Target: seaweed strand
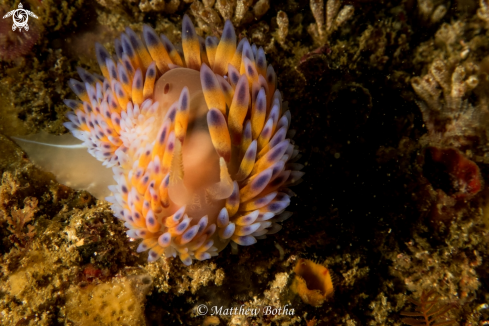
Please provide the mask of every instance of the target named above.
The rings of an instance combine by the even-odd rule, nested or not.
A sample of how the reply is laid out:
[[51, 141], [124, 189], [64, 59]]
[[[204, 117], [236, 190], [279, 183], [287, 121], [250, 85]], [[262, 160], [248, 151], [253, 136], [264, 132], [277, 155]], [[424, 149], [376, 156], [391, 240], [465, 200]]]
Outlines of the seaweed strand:
[[451, 319], [442, 321], [436, 320], [440, 318], [453, 308], [453, 305], [447, 304], [439, 304], [439, 297], [433, 289], [429, 291], [423, 291], [419, 301], [409, 298], [407, 299], [415, 305], [417, 311], [413, 312], [409, 312], [405, 311], [400, 314], [410, 318], [403, 318], [402, 322], [408, 325], [415, 326], [439, 326], [452, 325], [456, 321]]

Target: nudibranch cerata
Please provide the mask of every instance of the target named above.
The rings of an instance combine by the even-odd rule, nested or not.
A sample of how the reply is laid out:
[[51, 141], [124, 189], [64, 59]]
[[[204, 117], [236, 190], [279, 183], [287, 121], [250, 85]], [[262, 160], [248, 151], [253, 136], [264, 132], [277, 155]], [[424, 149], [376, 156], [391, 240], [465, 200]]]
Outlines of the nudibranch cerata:
[[115, 42], [116, 55], [111, 56], [103, 46], [96, 44], [96, 53], [103, 77], [80, 68], [78, 72], [82, 81], [70, 80], [69, 85], [80, 100], [65, 100], [66, 105], [73, 110], [67, 114], [69, 121], [64, 125], [88, 148], [88, 152], [112, 170], [117, 184], [109, 187], [113, 194], [107, 198], [116, 217], [124, 221], [129, 238], [142, 239], [137, 252], [149, 251], [148, 259], [151, 263], [163, 255], [169, 257], [178, 255], [185, 265], [191, 265], [192, 259], [203, 260], [213, 257], [230, 242], [245, 246], [254, 244], [256, 240], [280, 231], [280, 223], [292, 214], [285, 211], [293, 194], [288, 188], [302, 178], [301, 165], [294, 162], [299, 152], [287, 137], [291, 116], [276, 86], [276, 75], [272, 66], [267, 65], [264, 50], [250, 44], [245, 37], [236, 46], [237, 38], [231, 22], [226, 20], [221, 39], [211, 36], [203, 40], [197, 33], [189, 17], [184, 15], [182, 25], [182, 51], [178, 50], [165, 35], [158, 36], [152, 27], [144, 26], [141, 40], [129, 27]]

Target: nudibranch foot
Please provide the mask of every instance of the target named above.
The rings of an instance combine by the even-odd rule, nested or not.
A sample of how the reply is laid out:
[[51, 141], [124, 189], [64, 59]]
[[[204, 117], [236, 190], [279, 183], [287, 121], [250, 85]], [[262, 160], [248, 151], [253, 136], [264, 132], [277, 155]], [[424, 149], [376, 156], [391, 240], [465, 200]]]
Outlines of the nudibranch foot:
[[292, 117], [276, 86], [275, 70], [267, 64], [264, 50], [250, 44], [246, 38], [238, 41], [231, 21], [226, 21], [221, 40], [209, 36], [205, 41], [198, 35], [190, 19], [185, 14], [182, 24], [182, 54], [163, 34], [159, 37], [151, 27], [144, 26], [142, 40], [129, 27], [115, 43], [115, 57], [99, 44], [95, 45], [102, 76], [78, 69], [81, 81], [71, 80], [69, 85], [80, 100], [65, 100], [71, 110], [67, 115], [69, 121], [64, 124], [87, 147], [88, 152], [113, 171], [115, 184], [109, 187], [113, 194], [105, 199], [111, 203], [115, 216], [123, 221], [129, 237], [141, 240], [137, 252], [149, 251], [148, 259], [151, 263], [161, 257], [179, 257], [186, 266], [194, 260], [205, 260], [215, 256], [229, 243], [247, 246], [282, 229], [280, 224], [292, 214], [285, 211], [293, 194], [288, 188], [299, 181], [303, 174], [301, 165], [293, 162], [298, 156], [298, 150], [287, 136]]

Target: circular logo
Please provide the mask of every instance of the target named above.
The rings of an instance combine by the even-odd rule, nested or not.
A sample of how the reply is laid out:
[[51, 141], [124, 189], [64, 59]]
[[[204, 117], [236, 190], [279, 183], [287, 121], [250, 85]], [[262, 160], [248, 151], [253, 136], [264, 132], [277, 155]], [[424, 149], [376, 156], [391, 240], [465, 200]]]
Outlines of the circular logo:
[[[28, 18], [28, 16], [25, 10], [21, 9], [17, 9], [14, 14], [13, 17], [14, 25], [15, 23], [16, 27], [22, 28], [26, 26], [27, 26]], [[28, 30], [28, 26], [26, 29]]]
[[3, 19], [12, 16], [13, 20], [12, 31], [16, 31], [17, 27], [21, 32], [23, 27], [27, 32], [29, 30], [28, 21], [28, 15], [37, 19], [38, 17], [32, 12], [28, 10], [23, 9], [23, 7], [21, 3], [19, 3], [18, 8], [9, 12], [5, 15], [4, 14]]
[[197, 314], [203, 316], [201, 315], [206, 315], [208, 312], [208, 307], [204, 304], [202, 304], [197, 307]]

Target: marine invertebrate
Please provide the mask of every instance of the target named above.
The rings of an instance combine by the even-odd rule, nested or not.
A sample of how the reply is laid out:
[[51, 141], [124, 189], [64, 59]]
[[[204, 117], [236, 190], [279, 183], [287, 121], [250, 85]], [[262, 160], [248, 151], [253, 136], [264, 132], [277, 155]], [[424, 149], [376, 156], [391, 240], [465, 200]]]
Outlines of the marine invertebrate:
[[[482, 189], [482, 179], [477, 163], [489, 157], [487, 142], [489, 135], [486, 127], [489, 116], [487, 109], [487, 97], [484, 64], [476, 54], [480, 50], [473, 40], [463, 41], [467, 27], [461, 20], [450, 24], [443, 24], [436, 33], [435, 43], [443, 46], [440, 53], [433, 53], [435, 59], [429, 62], [425, 76], [411, 78], [411, 85], [420, 99], [417, 103], [420, 109], [427, 132], [420, 140], [421, 146], [425, 148], [423, 174], [430, 183], [426, 189], [431, 193], [431, 215], [433, 222], [449, 221], [464, 210], [472, 197]], [[424, 45], [419, 49], [426, 49]]]
[[479, 81], [478, 76], [474, 73], [476, 68], [472, 65], [465, 66], [460, 64], [454, 67], [449, 66], [441, 59], [435, 59], [429, 69], [429, 73], [422, 77], [415, 77], [411, 79], [411, 84], [415, 92], [422, 100], [417, 103], [423, 115], [423, 119], [428, 130], [428, 138], [430, 143], [434, 143], [453, 146], [457, 147], [473, 143], [473, 137], [478, 137], [481, 133], [479, 129], [482, 127], [479, 122], [483, 117], [484, 112], [482, 112], [472, 105], [464, 98], [478, 85]]
[[[152, 1], [145, 0], [141, 0], [139, 4], [139, 7], [142, 12], [155, 11], [163, 11], [167, 13], [173, 13], [177, 10], [180, 5], [180, 0], [172, 0], [168, 1], [160, 0], [150, 0]], [[99, 3], [102, 1], [106, 1], [104, 0], [100, 0]]]
[[79, 68], [78, 72], [83, 82], [71, 80], [69, 85], [82, 101], [66, 100], [67, 106], [74, 110], [67, 115], [70, 121], [64, 125], [88, 148], [88, 152], [113, 170], [117, 185], [108, 187], [114, 194], [106, 198], [111, 203], [114, 215], [126, 223], [128, 237], [142, 239], [137, 252], [149, 251], [148, 261], [153, 262], [163, 254], [167, 257], [178, 255], [184, 264], [189, 265], [193, 259], [204, 260], [213, 257], [230, 242], [244, 246], [254, 244], [256, 239], [279, 231], [281, 227], [279, 223], [291, 215], [284, 209], [289, 205], [291, 193], [287, 188], [301, 179], [300, 165], [292, 163], [298, 152], [287, 135], [291, 117], [276, 86], [276, 75], [271, 65], [267, 65], [264, 51], [242, 38], [238, 45], [234, 29], [230, 21], [226, 21], [221, 40], [209, 36], [205, 41], [199, 38], [188, 16], [184, 16], [182, 26], [183, 58], [165, 36], [158, 37], [151, 27], [145, 26], [143, 30], [144, 42], [128, 27], [115, 44], [117, 58], [113, 59], [101, 45], [96, 46], [97, 57], [103, 76], [98, 76]]
[[316, 43], [323, 45], [327, 42], [330, 35], [354, 15], [354, 7], [351, 5], [346, 5], [341, 7], [341, 0], [326, 0], [326, 7], [324, 0], [310, 0], [310, 7], [316, 22], [308, 27], [308, 31]]
[[418, 7], [417, 5], [419, 15], [422, 22], [423, 22], [427, 25], [433, 24], [439, 22], [445, 15], [447, 11], [447, 6], [439, 1], [429, 0], [418, 0]]
[[406, 312], [408, 311], [401, 312], [401, 315], [409, 317], [410, 318], [403, 318], [401, 322], [413, 326], [420, 326], [424, 325], [429, 326], [435, 326], [450, 325], [455, 323], [455, 320], [446, 319], [440, 320], [447, 312], [454, 308], [454, 306], [450, 304], [440, 304], [439, 297], [433, 289], [429, 291], [423, 291], [419, 300], [419, 301], [409, 298], [407, 299], [416, 306], [417, 312]]
[[333, 295], [334, 291], [331, 275], [330, 271], [324, 265], [316, 263], [307, 259], [300, 259], [297, 263], [294, 269], [295, 277], [291, 286], [292, 291], [300, 296], [302, 300], [306, 303], [316, 307], [321, 306], [323, 302]]
[[453, 148], [447, 148], [427, 147], [425, 155], [425, 162], [423, 166], [423, 173], [429, 180], [436, 189], [441, 189], [447, 194], [456, 199], [463, 199], [477, 194], [482, 188], [483, 181], [479, 168], [476, 163], [467, 158], [462, 152]]
[[237, 26], [248, 24], [260, 18], [269, 10], [270, 6], [269, 0], [260, 0], [256, 1], [250, 0], [201, 0], [203, 1], [196, 0], [191, 4], [190, 9], [195, 18], [197, 24], [199, 28], [207, 32], [211, 32], [217, 28], [221, 28], [224, 21], [231, 20], [234, 25]]
[[152, 279], [147, 275], [133, 275], [120, 278], [115, 278], [106, 282], [89, 284], [84, 287], [73, 286], [69, 288], [67, 292], [66, 311], [66, 319], [78, 325], [86, 325], [94, 324], [95, 322], [108, 325], [113, 324], [144, 324], [144, 303], [146, 299], [146, 295], [152, 288]]
[[480, 7], [477, 11], [477, 16], [486, 23], [486, 28], [488, 28], [489, 26], [489, 1], [487, 0], [480, 0]]
[[277, 34], [277, 39], [280, 44], [284, 47], [286, 47], [286, 44], [285, 46], [287, 35], [288, 35], [289, 21], [287, 14], [283, 11], [279, 11], [277, 14], [277, 23], [278, 27], [276, 32]]

